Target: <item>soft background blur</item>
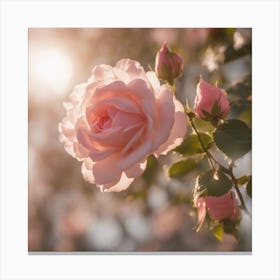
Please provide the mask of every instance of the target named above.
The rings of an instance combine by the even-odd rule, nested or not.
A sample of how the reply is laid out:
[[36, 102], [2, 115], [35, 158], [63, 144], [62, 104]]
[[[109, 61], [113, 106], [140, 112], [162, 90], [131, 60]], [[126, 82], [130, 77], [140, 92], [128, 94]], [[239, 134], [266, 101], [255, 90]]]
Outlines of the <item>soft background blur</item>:
[[[226, 88], [235, 83], [246, 74], [251, 72], [251, 55], [247, 54], [241, 57], [224, 63], [224, 52], [230, 46], [237, 51], [247, 44], [251, 44], [251, 30], [230, 28], [170, 29], [91, 29], [31, 28], [29, 32], [29, 204], [28, 238], [29, 251], [188, 251], [251, 251], [251, 221], [244, 214], [241, 222], [239, 244], [232, 236], [226, 235], [223, 244], [215, 238], [210, 230], [203, 228], [196, 234], [195, 229], [197, 220], [191, 205], [191, 196], [197, 170], [179, 179], [170, 179], [166, 174], [166, 166], [180, 157], [172, 152], [166, 157], [150, 158], [148, 167], [143, 176], [135, 180], [128, 190], [120, 193], [102, 193], [94, 186], [84, 181], [80, 172], [80, 163], [67, 154], [58, 139], [58, 124], [65, 114], [62, 104], [74, 86], [87, 80], [93, 67], [98, 64], [115, 64], [120, 58], [129, 58], [139, 61], [146, 71], [154, 67], [155, 54], [165, 40], [168, 46], [179, 52], [183, 57], [185, 66], [183, 76], [176, 81], [178, 98], [184, 105], [187, 101], [192, 107], [195, 94], [195, 89], [200, 73], [207, 82], [218, 82], [219, 86]], [[234, 171], [238, 175], [251, 175], [251, 155], [248, 154], [238, 161], [239, 167]], [[236, 109], [230, 113], [251, 125], [251, 108], [243, 108], [242, 113]]]

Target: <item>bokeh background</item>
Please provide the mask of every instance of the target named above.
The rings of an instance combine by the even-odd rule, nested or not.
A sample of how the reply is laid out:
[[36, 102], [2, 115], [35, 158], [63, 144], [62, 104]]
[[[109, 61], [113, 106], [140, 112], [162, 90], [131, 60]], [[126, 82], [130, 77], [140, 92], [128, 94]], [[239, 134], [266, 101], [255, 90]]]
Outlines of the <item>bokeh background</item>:
[[[184, 60], [184, 72], [181, 78], [177, 80], [177, 98], [184, 104], [193, 105], [196, 85], [200, 75], [209, 82], [216, 82], [225, 88], [235, 83], [245, 75], [251, 73], [251, 54], [247, 47], [251, 45], [251, 29], [221, 28], [180, 28], [176, 29], [160, 28], [117, 28], [113, 29], [91, 28], [30, 28], [29, 33], [29, 152], [28, 247], [30, 252], [47, 251], [64, 251], [132, 252], [143, 251], [147, 252], [164, 251], [196, 252], [201, 251], [251, 251], [251, 220], [244, 214], [240, 226], [240, 239], [238, 243], [231, 235], [225, 235], [223, 242], [218, 241], [209, 229], [203, 227], [197, 234], [195, 228], [197, 221], [195, 213], [192, 207], [191, 197], [198, 169], [179, 179], [171, 179], [166, 174], [166, 167], [180, 156], [172, 152], [166, 157], [150, 158], [146, 172], [132, 184], [128, 190], [118, 193], [102, 193], [94, 186], [84, 181], [80, 172], [80, 163], [67, 154], [58, 139], [58, 124], [65, 114], [62, 104], [70, 93], [74, 86], [87, 80], [93, 67], [98, 64], [107, 64], [114, 65], [120, 58], [129, 58], [139, 61], [146, 71], [154, 68], [154, 59], [162, 43], [166, 41], [168, 46], [180, 53]], [[251, 153], [238, 160], [235, 175], [251, 175]], [[243, 105], [241, 112], [239, 107], [233, 108], [231, 113], [251, 125], [251, 107]], [[234, 56], [240, 50], [242, 55]]]

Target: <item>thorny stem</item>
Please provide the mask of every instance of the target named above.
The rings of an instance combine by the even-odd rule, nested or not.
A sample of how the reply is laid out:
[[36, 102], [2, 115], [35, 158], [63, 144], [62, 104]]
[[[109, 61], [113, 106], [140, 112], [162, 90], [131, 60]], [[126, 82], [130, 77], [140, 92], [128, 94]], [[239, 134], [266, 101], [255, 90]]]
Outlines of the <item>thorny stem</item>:
[[251, 214], [246, 206], [242, 195], [240, 191], [239, 187], [237, 183], [237, 179], [235, 177], [233, 173], [233, 169], [234, 163], [232, 160], [229, 166], [229, 168], [227, 168], [217, 161], [213, 156], [208, 150], [205, 146], [195, 125], [193, 121], [193, 117], [192, 116], [188, 114], [188, 115], [190, 122], [191, 125], [193, 129], [197, 135], [199, 141], [203, 150], [207, 156], [208, 159], [210, 164], [214, 171], [218, 170], [214, 167], [213, 161], [214, 161], [224, 173], [228, 174], [231, 179], [233, 183], [233, 185], [236, 191], [241, 203], [241, 206], [240, 206], [249, 217], [251, 217]]

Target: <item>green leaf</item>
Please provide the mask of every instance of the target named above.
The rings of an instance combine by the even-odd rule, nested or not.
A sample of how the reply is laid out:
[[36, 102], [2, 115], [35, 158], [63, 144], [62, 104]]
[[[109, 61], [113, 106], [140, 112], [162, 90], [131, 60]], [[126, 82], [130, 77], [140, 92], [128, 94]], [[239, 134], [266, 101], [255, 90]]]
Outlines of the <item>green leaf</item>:
[[243, 176], [237, 179], [237, 183], [238, 185], [242, 185], [246, 183], [247, 181], [248, 183], [249, 177], [247, 176]]
[[[192, 134], [186, 138], [180, 146], [176, 147], [174, 151], [175, 151], [186, 156], [188, 156], [204, 152], [198, 139], [198, 137], [196, 134]], [[213, 141], [209, 135], [204, 133], [199, 133], [201, 139], [204, 145], [207, 149], [211, 147], [213, 143]]]
[[211, 124], [210, 122], [203, 120], [202, 119], [197, 117], [198, 118], [194, 118], [193, 121], [197, 129], [202, 132], [211, 132], [215, 129], [214, 128]]
[[142, 176], [147, 182], [151, 182], [152, 181], [158, 167], [158, 163], [157, 158], [153, 155], [149, 155], [147, 158], [147, 165], [145, 170]]
[[223, 235], [224, 231], [223, 224], [222, 223], [218, 224], [218, 225], [214, 227], [212, 231], [213, 231], [215, 237], [220, 241], [224, 240], [223, 239]]
[[202, 193], [208, 196], [221, 196], [225, 194], [230, 190], [232, 186], [232, 182], [231, 181], [223, 172], [219, 171], [215, 174], [215, 171], [211, 170], [198, 176], [197, 180], [197, 184], [196, 191], [199, 192], [204, 192]]
[[238, 118], [243, 121], [250, 127], [252, 126], [252, 109], [250, 105], [250, 108], [246, 109], [248, 110], [243, 110], [239, 116]]
[[252, 177], [250, 176], [249, 180], [246, 186], [246, 191], [249, 197], [252, 198]]
[[197, 164], [197, 163], [194, 159], [190, 158], [190, 159], [180, 161], [175, 163], [169, 168], [168, 173], [170, 177], [180, 177], [185, 175], [189, 172], [196, 168]]
[[219, 125], [213, 134], [215, 142], [218, 148], [222, 151], [228, 156], [234, 160], [241, 157], [251, 150], [251, 131], [247, 124], [241, 121], [236, 119], [232, 119], [225, 122]]

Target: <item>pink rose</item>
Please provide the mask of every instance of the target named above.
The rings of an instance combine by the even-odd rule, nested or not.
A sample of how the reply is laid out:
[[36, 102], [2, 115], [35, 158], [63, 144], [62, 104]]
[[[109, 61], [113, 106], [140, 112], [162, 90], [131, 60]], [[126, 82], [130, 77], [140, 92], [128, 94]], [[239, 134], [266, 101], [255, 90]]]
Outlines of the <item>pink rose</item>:
[[183, 61], [181, 57], [177, 54], [174, 52], [170, 51], [167, 47], [165, 41], [156, 56], [155, 67], [155, 71], [157, 75], [160, 79], [168, 81], [172, 86], [174, 82], [174, 79], [181, 75], [183, 70]]
[[187, 124], [183, 107], [176, 99], [169, 87], [165, 85], [161, 86], [154, 72], [145, 72], [138, 62], [128, 59], [121, 59], [114, 67], [107, 65], [99, 65], [93, 68], [92, 74], [87, 83], [76, 86], [68, 102], [64, 104], [67, 115], [59, 125], [60, 139], [68, 153], [82, 163], [81, 171], [85, 180], [96, 185], [103, 191], [121, 191], [126, 189], [134, 179], [142, 174], [146, 166], [146, 159], [149, 154], [165, 154], [170, 150], [181, 143], [186, 131]]
[[227, 219], [232, 221], [240, 219], [240, 209], [237, 204], [237, 200], [233, 191], [230, 191], [224, 195], [216, 197], [214, 196], [207, 196], [198, 198], [194, 200], [194, 207], [197, 208], [197, 215], [198, 219], [199, 229], [203, 223], [205, 219], [207, 211], [212, 220], [219, 220], [219, 221]]
[[196, 89], [197, 94], [194, 103], [194, 110], [197, 115], [201, 118], [205, 120], [210, 120], [214, 119], [223, 118], [227, 116], [230, 110], [230, 106], [227, 100], [225, 91], [204, 81], [201, 77]]

